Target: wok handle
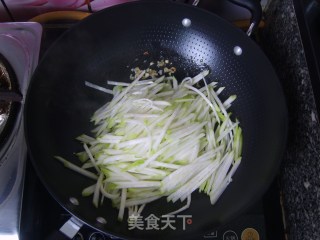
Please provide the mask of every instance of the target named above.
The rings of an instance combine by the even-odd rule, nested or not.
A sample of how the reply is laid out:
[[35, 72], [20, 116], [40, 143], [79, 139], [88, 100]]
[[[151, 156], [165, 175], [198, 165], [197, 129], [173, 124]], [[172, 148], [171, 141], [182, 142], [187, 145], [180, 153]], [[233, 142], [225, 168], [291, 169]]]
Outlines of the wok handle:
[[262, 17], [262, 8], [260, 2], [260, 0], [227, 0], [234, 4], [240, 6], [249, 10], [251, 14], [251, 20], [249, 28], [247, 31], [247, 35], [250, 36], [253, 31], [257, 28]]

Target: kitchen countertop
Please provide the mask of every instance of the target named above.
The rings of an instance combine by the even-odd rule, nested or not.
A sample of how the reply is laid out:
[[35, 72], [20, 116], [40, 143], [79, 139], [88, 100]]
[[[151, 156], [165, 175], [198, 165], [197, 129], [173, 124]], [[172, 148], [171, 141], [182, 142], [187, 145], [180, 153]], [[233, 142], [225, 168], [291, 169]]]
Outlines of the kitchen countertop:
[[320, 239], [320, 178], [319, 174], [320, 170], [320, 129], [318, 115], [307, 65], [302, 45], [297, 21], [292, 0], [285, 0], [279, 1], [273, 0], [268, 6], [266, 12], [266, 26], [262, 31], [262, 39], [263, 47], [267, 55], [272, 62], [282, 84], [286, 96], [289, 114], [289, 132], [287, 146], [287, 150], [281, 167], [279, 179], [283, 195], [283, 199], [284, 213], [286, 221], [286, 230], [289, 240], [307, 240]]

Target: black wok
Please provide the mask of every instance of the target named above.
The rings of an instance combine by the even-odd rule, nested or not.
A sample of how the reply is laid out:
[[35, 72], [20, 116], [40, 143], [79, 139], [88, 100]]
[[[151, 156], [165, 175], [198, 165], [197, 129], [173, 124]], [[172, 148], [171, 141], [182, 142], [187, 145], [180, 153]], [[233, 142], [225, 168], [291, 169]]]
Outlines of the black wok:
[[[263, 194], [276, 174], [285, 146], [287, 127], [287, 113], [284, 96], [276, 75], [270, 63], [258, 46], [243, 32], [219, 17], [194, 7], [170, 2], [136, 2], [116, 6], [94, 14], [67, 31], [46, 53], [36, 70], [31, 81], [27, 95], [25, 113], [26, 138], [31, 159], [36, 170], [43, 183], [58, 202], [80, 220], [103, 232], [126, 238], [180, 239], [189, 237], [195, 239], [216, 227], [229, 221], [243, 211]], [[155, 61], [161, 58], [170, 59], [177, 69], [176, 77], [181, 78], [195, 75], [205, 68], [210, 68], [209, 81], [219, 81], [220, 86], [226, 86], [222, 99], [235, 93], [238, 97], [231, 110], [240, 121], [243, 131], [243, 160], [232, 182], [216, 204], [212, 206], [207, 196], [197, 193], [193, 193], [191, 207], [181, 214], [192, 215], [192, 224], [182, 231], [182, 221], [176, 230], [143, 231], [139, 230], [129, 231], [126, 222], [118, 223], [117, 218], [117, 211], [107, 200], [103, 206], [97, 209], [93, 206], [91, 198], [80, 197], [82, 189], [94, 183], [64, 167], [61, 163], [53, 158], [54, 154], [63, 156], [75, 163], [80, 164], [73, 154], [82, 148], [74, 138], [83, 133], [89, 133], [93, 126], [88, 122], [92, 114], [99, 106], [110, 100], [105, 94], [86, 87], [84, 82], [89, 81], [102, 86], [106, 86], [106, 80], [127, 81], [131, 67], [143, 67], [151, 61]], [[144, 212], [144, 216], [152, 214], [160, 216], [178, 208], [180, 205], [167, 204], [164, 198], [147, 206]], [[186, 18], [191, 19], [191, 26], [185, 27], [181, 21]], [[104, 217], [107, 221], [106, 225], [99, 223], [96, 217]], [[70, 202], [70, 197], [77, 198], [80, 205], [75, 205]]]

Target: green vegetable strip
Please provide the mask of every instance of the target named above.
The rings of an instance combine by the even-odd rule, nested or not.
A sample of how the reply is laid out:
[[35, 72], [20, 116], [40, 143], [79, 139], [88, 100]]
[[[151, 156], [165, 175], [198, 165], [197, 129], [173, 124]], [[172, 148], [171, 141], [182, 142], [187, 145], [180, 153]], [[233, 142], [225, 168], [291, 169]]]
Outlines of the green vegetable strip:
[[96, 189], [96, 184], [94, 184], [90, 186], [84, 189], [83, 188], [82, 195], [83, 196], [89, 196], [93, 194], [95, 189]]
[[54, 156], [57, 160], [61, 161], [64, 165], [64, 166], [81, 174], [85, 176], [94, 180], [96, 180], [98, 179], [97, 175], [91, 172], [81, 168], [75, 165], [63, 158], [59, 156]]
[[125, 207], [127, 195], [127, 190], [125, 187], [123, 190], [122, 188], [121, 194], [120, 209], [119, 208], [118, 220], [122, 221], [123, 219], [123, 218]]

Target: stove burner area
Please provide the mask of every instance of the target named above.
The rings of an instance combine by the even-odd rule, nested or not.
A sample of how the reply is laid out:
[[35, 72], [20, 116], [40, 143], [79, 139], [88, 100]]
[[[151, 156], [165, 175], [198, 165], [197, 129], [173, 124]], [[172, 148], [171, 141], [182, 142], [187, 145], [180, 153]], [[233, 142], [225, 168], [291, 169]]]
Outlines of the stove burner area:
[[[8, 100], [2, 98], [0, 101], [0, 147], [4, 144], [13, 127], [19, 106], [19, 103], [14, 103], [8, 99]], [[16, 77], [14, 72], [8, 61], [0, 53], [0, 95], [2, 91], [14, 90], [18, 88], [17, 87]]]
[[24, 173], [27, 152], [27, 148], [24, 139], [23, 111], [24, 105], [23, 99], [26, 93], [28, 84], [32, 74], [38, 62], [38, 58], [42, 31], [41, 25], [37, 23], [27, 22], [16, 22], [12, 23], [0, 23], [0, 122], [0, 239], [9, 239], [16, 240], [20, 239], [19, 235]]
[[[0, 60], [0, 89], [3, 90], [7, 90], [11, 89], [10, 77], [8, 72], [3, 62], [3, 61]], [[11, 102], [4, 101], [0, 101], [0, 133], [2, 132], [6, 122], [8, 118], [9, 112], [10, 112]]]

